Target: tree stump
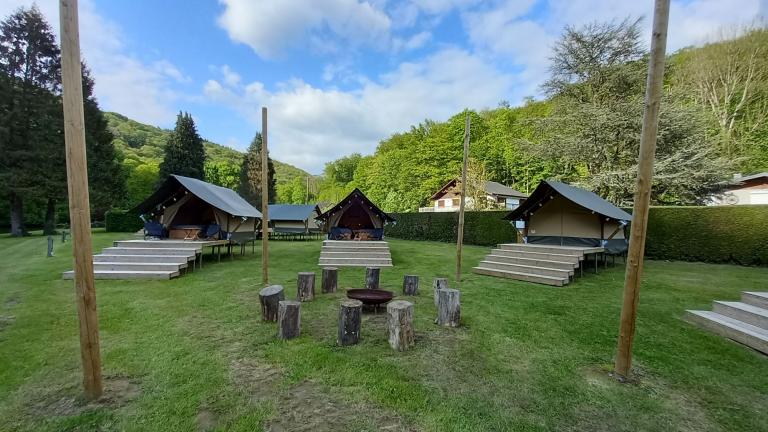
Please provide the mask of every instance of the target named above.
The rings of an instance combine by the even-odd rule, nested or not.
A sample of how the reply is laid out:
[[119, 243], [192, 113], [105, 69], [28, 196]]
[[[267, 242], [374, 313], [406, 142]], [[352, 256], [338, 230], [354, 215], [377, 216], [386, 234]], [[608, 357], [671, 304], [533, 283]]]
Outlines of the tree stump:
[[259, 298], [261, 306], [262, 316], [262, 321], [273, 322], [277, 321], [278, 317], [279, 302], [285, 299], [284, 288], [280, 285], [273, 285], [262, 289], [259, 294]]
[[438, 304], [438, 290], [443, 289], [448, 289], [448, 279], [446, 278], [435, 278], [433, 281], [433, 285], [434, 303], [436, 307]]
[[341, 302], [339, 316], [339, 321], [337, 343], [340, 346], [347, 346], [357, 344], [359, 340], [361, 324], [362, 306], [362, 301], [351, 299], [346, 299]]
[[366, 270], [365, 289], [379, 289], [380, 268], [367, 267]]
[[338, 273], [338, 269], [333, 267], [326, 267], [328, 268], [323, 268], [322, 275], [321, 289], [322, 293], [335, 293], [337, 290]]
[[419, 275], [405, 275], [403, 282], [403, 294], [413, 296], [418, 295], [419, 281]]
[[298, 272], [297, 289], [297, 299], [302, 302], [309, 301], [313, 300], [315, 296], [315, 272]]
[[300, 336], [300, 311], [301, 303], [297, 301], [284, 300], [279, 301], [278, 312], [278, 338], [284, 340], [292, 339]]
[[387, 326], [389, 334], [388, 339], [390, 346], [397, 351], [405, 351], [414, 345], [413, 314], [413, 303], [402, 300], [397, 300], [390, 302], [387, 306]]
[[456, 327], [460, 325], [460, 291], [455, 289], [450, 289], [446, 288], [437, 290], [439, 296], [438, 307], [438, 313], [436, 323], [441, 326]]

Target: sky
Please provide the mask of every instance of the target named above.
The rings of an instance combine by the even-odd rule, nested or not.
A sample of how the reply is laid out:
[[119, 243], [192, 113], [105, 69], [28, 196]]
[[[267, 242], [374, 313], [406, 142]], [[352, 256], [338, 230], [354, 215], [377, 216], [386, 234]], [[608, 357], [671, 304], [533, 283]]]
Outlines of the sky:
[[[517, 106], [527, 97], [541, 98], [539, 86], [546, 78], [550, 48], [566, 25], [579, 26], [590, 22], [642, 17], [645, 40], [649, 40], [653, 0], [231, 0], [80, 0], [81, 45], [84, 59], [92, 69], [96, 95], [103, 108], [158, 127], [172, 128], [179, 110], [191, 113], [203, 138], [244, 151], [261, 125], [261, 107], [267, 106], [270, 156], [318, 175], [326, 162], [354, 152], [371, 155], [380, 141], [426, 119], [441, 121], [464, 109], [494, 108], [503, 100]], [[731, 30], [768, 16], [768, 0], [672, 0], [667, 52], [709, 41], [724, 29]], [[58, 1], [52, 0], [35, 1], [58, 35]], [[30, 0], [0, 0], [0, 16], [5, 17], [20, 6], [31, 6]]]

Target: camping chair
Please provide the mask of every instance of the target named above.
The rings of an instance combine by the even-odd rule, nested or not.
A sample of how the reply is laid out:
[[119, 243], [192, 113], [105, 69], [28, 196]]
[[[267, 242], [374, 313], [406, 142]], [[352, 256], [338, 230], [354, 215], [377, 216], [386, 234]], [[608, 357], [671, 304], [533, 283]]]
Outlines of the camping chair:
[[214, 240], [219, 239], [220, 227], [218, 224], [212, 224], [208, 225], [205, 231], [202, 236], [203, 239], [208, 240]]
[[167, 232], [164, 226], [160, 222], [152, 221], [148, 221], [144, 223], [144, 237], [145, 241], [148, 237], [164, 238], [167, 237]]

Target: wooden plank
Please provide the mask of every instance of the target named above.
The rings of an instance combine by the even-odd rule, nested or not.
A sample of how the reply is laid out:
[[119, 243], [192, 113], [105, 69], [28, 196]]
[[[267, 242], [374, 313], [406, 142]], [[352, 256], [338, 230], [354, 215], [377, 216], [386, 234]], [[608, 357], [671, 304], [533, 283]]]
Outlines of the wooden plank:
[[85, 140], [84, 117], [77, 0], [60, 0], [61, 56], [65, 146], [71, 230], [73, 239], [74, 275], [79, 326], [84, 393], [87, 400], [97, 400], [103, 393], [98, 322], [93, 268], [87, 166]]
[[463, 148], [463, 156], [462, 175], [460, 195], [460, 205], [458, 218], [457, 241], [456, 275], [456, 282], [458, 285], [461, 281], [461, 270], [462, 252], [464, 229], [465, 198], [466, 192], [467, 170], [470, 134], [471, 118], [469, 111], [466, 116], [465, 129]]
[[630, 238], [625, 277], [625, 283], [615, 366], [615, 372], [618, 379], [624, 381], [629, 375], [631, 368], [632, 345], [635, 333], [637, 311], [642, 273], [644, 249], [646, 236], [658, 127], [658, 121], [662, 91], [666, 54], [666, 45], [669, 14], [669, 0], [655, 0], [655, 6], [645, 99], [643, 123], [640, 141], [639, 159]]
[[269, 229], [268, 202], [269, 202], [268, 181], [268, 171], [267, 126], [267, 108], [262, 106], [262, 148], [261, 155], [262, 177], [261, 181], [262, 185], [262, 282], [266, 287], [269, 283], [269, 277], [268, 273], [269, 267], [269, 251], [268, 253]]

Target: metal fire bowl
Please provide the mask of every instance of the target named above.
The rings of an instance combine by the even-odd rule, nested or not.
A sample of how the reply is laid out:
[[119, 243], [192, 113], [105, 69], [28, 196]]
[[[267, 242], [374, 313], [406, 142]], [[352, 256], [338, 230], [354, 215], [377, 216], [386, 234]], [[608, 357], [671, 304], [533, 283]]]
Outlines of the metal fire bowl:
[[379, 305], [388, 302], [394, 298], [394, 293], [390, 291], [375, 289], [347, 289], [347, 298], [359, 300], [366, 305]]

